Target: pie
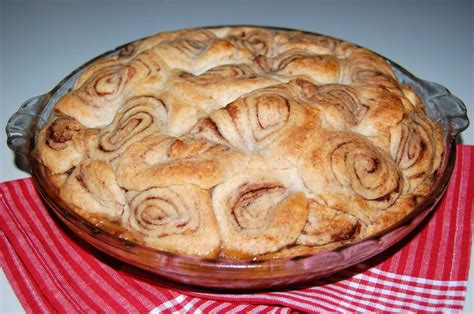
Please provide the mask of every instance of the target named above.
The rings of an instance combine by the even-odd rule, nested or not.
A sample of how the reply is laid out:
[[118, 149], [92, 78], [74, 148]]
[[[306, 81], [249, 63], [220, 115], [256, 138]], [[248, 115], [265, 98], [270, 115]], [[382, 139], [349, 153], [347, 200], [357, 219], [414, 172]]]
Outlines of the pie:
[[176, 254], [209, 258], [265, 259], [304, 255], [330, 250], [376, 234], [399, 222], [424, 200], [432, 188], [444, 151], [442, 127], [427, 116], [423, 103], [412, 88], [399, 82], [389, 64], [375, 53], [348, 42], [306, 32], [249, 27], [223, 27], [184, 30], [160, 33], [124, 47], [118, 54], [102, 58], [87, 66], [77, 79], [73, 88], [56, 103], [53, 115], [41, 131], [36, 152], [49, 181], [64, 204], [90, 223], [119, 237], [151, 248]]

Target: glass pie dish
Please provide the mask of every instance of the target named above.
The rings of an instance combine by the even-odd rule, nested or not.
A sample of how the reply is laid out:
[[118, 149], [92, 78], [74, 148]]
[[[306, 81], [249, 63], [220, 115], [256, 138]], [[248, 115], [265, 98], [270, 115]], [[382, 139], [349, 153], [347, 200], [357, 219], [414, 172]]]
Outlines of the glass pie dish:
[[385, 58], [386, 62], [390, 65], [401, 83], [410, 85], [424, 102], [428, 115], [442, 125], [445, 150], [437, 177], [428, 196], [410, 214], [394, 225], [374, 235], [329, 251], [294, 257], [278, 258], [266, 260], [240, 260], [220, 258], [209, 259], [185, 256], [161, 251], [123, 239], [96, 226], [84, 219], [62, 201], [55, 190], [50, 184], [40, 162], [35, 155], [40, 131], [49, 119], [58, 100], [70, 91], [81, 73], [92, 63], [102, 58], [119, 54], [123, 48], [134, 43], [128, 43], [93, 59], [81, 66], [64, 79], [50, 92], [26, 101], [7, 123], [8, 146], [16, 153], [26, 158], [33, 178], [45, 202], [64, 223], [77, 235], [100, 250], [120, 260], [170, 280], [189, 285], [211, 288], [226, 289], [270, 289], [305, 282], [326, 276], [375, 256], [406, 237], [434, 208], [443, 195], [453, 170], [456, 157], [456, 136], [468, 126], [468, 121], [465, 106], [444, 87], [417, 78], [395, 63]]

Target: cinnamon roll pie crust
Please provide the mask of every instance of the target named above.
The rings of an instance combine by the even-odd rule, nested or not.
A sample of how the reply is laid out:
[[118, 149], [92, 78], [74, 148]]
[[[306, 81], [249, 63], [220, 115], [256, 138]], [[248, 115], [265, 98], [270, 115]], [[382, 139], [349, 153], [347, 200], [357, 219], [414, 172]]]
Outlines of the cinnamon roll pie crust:
[[40, 133], [37, 154], [61, 200], [90, 222], [119, 236], [159, 250], [190, 256], [240, 258], [273, 258], [305, 254], [328, 250], [372, 235], [398, 222], [417, 206], [429, 192], [443, 153], [442, 128], [425, 114], [423, 103], [411, 88], [399, 82], [388, 64], [375, 53], [347, 42], [315, 34], [250, 27], [226, 27], [161, 33], [127, 46], [117, 55], [100, 59], [84, 70], [71, 91], [57, 102], [53, 115]]

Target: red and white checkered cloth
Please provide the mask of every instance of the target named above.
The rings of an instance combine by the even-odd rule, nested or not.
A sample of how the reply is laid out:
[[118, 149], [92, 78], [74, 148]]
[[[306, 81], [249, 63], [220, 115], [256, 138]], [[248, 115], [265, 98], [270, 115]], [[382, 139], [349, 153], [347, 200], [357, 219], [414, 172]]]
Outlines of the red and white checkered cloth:
[[100, 253], [75, 239], [53, 220], [41, 201], [31, 179], [0, 183], [0, 264], [20, 301], [27, 312], [136, 312], [253, 312], [289, 312], [293, 310], [310, 312], [341, 311], [347, 312], [440, 311], [463, 310], [469, 265], [471, 233], [473, 221], [474, 183], [474, 146], [458, 146], [458, 158], [451, 182], [444, 198], [429, 221], [419, 228], [414, 236], [401, 243], [381, 256], [314, 283], [313, 287], [297, 290], [248, 294], [215, 294], [175, 288]]

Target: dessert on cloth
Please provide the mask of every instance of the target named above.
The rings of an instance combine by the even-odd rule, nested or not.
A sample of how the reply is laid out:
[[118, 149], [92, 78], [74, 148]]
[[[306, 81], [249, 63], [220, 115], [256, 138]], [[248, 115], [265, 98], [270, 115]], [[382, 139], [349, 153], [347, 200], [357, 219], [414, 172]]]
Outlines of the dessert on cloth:
[[56, 103], [53, 114], [40, 133], [36, 152], [50, 185], [54, 186], [62, 202], [98, 228], [103, 228], [121, 238], [152, 248], [181, 255], [210, 258], [267, 259], [305, 255], [326, 251], [375, 235], [402, 220], [427, 197], [437, 175], [444, 151], [442, 126], [427, 116], [423, 103], [411, 87], [398, 81], [390, 65], [381, 57], [369, 50], [345, 41], [303, 32], [252, 27], [205, 28], [160, 33], [127, 46], [116, 55], [101, 58], [87, 66], [77, 79], [73, 88]]
[[94, 311], [104, 312], [123, 311], [164, 313], [179, 312], [211, 312], [222, 313], [231, 311], [288, 313], [292, 311], [322, 312], [327, 311], [359, 312], [432, 311], [441, 312], [462, 311], [468, 276], [474, 205], [474, 184], [472, 174], [474, 167], [474, 147], [459, 145], [456, 166], [446, 193], [436, 209], [415, 232], [391, 249], [368, 261], [302, 287], [277, 291], [237, 294], [199, 291], [188, 287], [175, 286], [103, 254], [77, 238], [73, 238], [67, 229], [50, 215], [43, 204], [31, 179], [23, 179], [0, 184], [0, 265], [26, 312], [37, 311], [77, 312]]

